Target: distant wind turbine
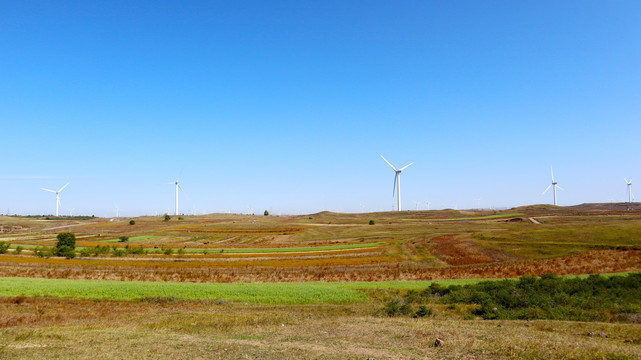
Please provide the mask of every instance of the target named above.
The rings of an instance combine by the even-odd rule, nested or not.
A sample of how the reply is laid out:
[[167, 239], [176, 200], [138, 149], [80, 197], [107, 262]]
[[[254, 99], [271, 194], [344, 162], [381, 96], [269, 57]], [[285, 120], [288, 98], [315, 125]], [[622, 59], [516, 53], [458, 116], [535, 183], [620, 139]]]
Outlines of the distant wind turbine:
[[393, 191], [393, 195], [394, 197], [394, 192], [396, 192], [397, 198], [397, 210], [401, 212], [401, 197], [400, 176], [401, 172], [414, 163], [414, 162], [411, 163], [397, 170], [396, 168], [381, 155], [381, 157], [395, 172], [394, 184]]
[[178, 191], [179, 187], [182, 191], [182, 189], [179, 184], [179, 176], [174, 182], [170, 182], [166, 184], [174, 184], [175, 186], [175, 214], [177, 217], [178, 213]]
[[557, 195], [556, 190], [557, 188], [561, 190], [563, 190], [554, 179], [553, 170], [551, 165], [551, 175], [552, 181], [550, 185], [546, 188], [542, 194], [542, 195], [546, 193], [552, 186], [553, 188], [554, 200], [554, 204], [556, 207], [557, 203]]
[[54, 193], [56, 194], [56, 212], [55, 216], [58, 216], [59, 214], [59, 209], [60, 205], [59, 194], [69, 183], [67, 183], [61, 188], [57, 191], [43, 188], [39, 188], [42, 190]]
[[628, 181], [628, 180], [624, 178], [624, 182], [625, 181], [627, 185], [629, 201], [627, 202], [631, 203], [634, 197], [631, 190], [632, 180]]
[[427, 210], [430, 210], [430, 202], [428, 201], [427, 200], [426, 205]]

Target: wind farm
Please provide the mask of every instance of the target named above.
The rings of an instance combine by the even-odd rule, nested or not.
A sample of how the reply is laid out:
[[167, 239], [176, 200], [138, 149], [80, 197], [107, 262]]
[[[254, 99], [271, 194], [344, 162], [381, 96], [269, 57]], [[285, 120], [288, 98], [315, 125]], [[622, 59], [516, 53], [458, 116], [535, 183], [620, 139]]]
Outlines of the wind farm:
[[632, 185], [639, 177], [639, 65], [641, 61], [641, 3], [627, 0], [616, 2], [538, 2], [412, 1], [408, 2], [306, 1], [168, 1], [156, 2], [2, 2], [0, 76], [0, 133], [3, 154], [0, 169], [0, 359], [217, 359], [348, 360], [489, 359], [614, 360], [641, 359], [641, 208]]

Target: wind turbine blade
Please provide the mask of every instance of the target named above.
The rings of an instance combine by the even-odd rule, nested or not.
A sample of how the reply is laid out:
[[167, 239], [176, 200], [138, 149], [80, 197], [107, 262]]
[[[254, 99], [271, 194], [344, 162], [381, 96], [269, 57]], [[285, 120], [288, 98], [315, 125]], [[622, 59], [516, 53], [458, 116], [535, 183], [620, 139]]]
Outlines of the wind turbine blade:
[[554, 182], [554, 178], [553, 169], [551, 165], [550, 170], [551, 168], [551, 174], [552, 182]]
[[400, 169], [398, 170], [401, 171], [402, 171], [407, 168], [415, 162], [413, 162]]
[[387, 164], [395, 171], [397, 171], [397, 169], [389, 162], [381, 155], [380, 155]]
[[398, 173], [395, 174], [395, 175], [393, 187], [393, 198], [395, 194], [397, 181], [398, 177]]
[[542, 195], [544, 195], [552, 186], [552, 184], [551, 184], [543, 191]]
[[69, 185], [69, 183], [65, 184], [58, 192], [61, 192], [65, 187]]
[[182, 187], [178, 184], [176, 184], [179, 189], [182, 190]]
[[54, 193], [56, 193], [56, 191], [54, 190], [47, 189], [43, 188], [39, 188], [42, 190]]
[[564, 190], [561, 186], [557, 185], [556, 186], [557, 188], [561, 190]]

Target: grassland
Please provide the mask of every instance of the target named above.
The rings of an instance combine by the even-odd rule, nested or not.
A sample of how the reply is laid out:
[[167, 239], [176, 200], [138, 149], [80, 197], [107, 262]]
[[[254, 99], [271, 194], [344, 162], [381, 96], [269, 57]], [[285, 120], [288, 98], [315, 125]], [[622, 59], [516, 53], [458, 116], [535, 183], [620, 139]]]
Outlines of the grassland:
[[[386, 303], [413, 290], [420, 291], [436, 280], [442, 284], [471, 284], [486, 278], [516, 278], [524, 275], [641, 272], [641, 204], [635, 204], [633, 212], [622, 206], [591, 206], [573, 207], [533, 206], [500, 211], [416, 211], [363, 214], [320, 213], [302, 216], [257, 216], [229, 215], [185, 216], [183, 220], [142, 217], [129, 226], [129, 219], [27, 218], [0, 216], [0, 225], [22, 227], [0, 235], [12, 248], [0, 256], [0, 357], [4, 359], [49, 358], [98, 359], [127, 358], [200, 358], [357, 359], [411, 359], [432, 358], [501, 359], [505, 358], [556, 359], [641, 359], [641, 321], [635, 314], [607, 323], [590, 322], [499, 320], [470, 319], [474, 303], [446, 304], [431, 298], [425, 300], [433, 315], [424, 318], [388, 317], [380, 312]], [[36, 257], [33, 249], [54, 246], [56, 233], [69, 230], [77, 234], [79, 248], [105, 247], [107, 252], [73, 259]], [[430, 347], [437, 336], [445, 341], [443, 348]], [[137, 254], [123, 250], [127, 246], [148, 251]], [[117, 242], [122, 235], [130, 238], [128, 243]], [[18, 245], [25, 249], [19, 254], [13, 252]], [[541, 225], [528, 221], [534, 217]]]

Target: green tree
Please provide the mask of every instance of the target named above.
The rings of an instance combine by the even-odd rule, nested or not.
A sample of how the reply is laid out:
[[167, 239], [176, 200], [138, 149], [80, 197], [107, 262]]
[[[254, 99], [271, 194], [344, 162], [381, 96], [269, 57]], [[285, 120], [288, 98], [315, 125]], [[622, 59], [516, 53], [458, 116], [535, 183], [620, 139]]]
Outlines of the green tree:
[[135, 221], [134, 220], [130, 220], [129, 223], [129, 225], [135, 225]]
[[54, 248], [54, 255], [58, 256], [62, 256], [67, 258], [70, 259], [75, 258], [76, 254], [75, 255], [75, 250], [69, 246], [65, 245], [63, 245], [58, 247]]
[[264, 212], [264, 216], [269, 216], [269, 214], [268, 210], [265, 210]]
[[169, 221], [171, 218], [168, 214], [164, 214], [164, 221]]
[[10, 244], [4, 241], [0, 241], [0, 254], [5, 254], [10, 247]]
[[58, 243], [57, 241], [56, 248], [59, 248], [63, 246], [67, 246], [72, 249], [75, 249], [76, 239], [75, 234], [70, 232], [62, 232], [57, 235]]
[[52, 249], [52, 253], [57, 256], [63, 256], [70, 259], [75, 257], [75, 250], [76, 238], [74, 233], [68, 232], [58, 233], [57, 237], [58, 241], [54, 249]]

